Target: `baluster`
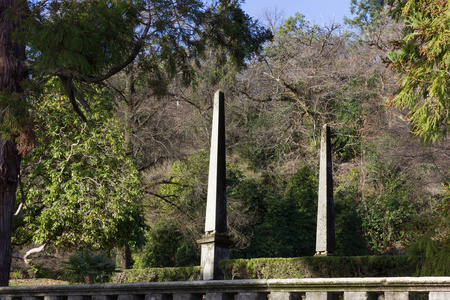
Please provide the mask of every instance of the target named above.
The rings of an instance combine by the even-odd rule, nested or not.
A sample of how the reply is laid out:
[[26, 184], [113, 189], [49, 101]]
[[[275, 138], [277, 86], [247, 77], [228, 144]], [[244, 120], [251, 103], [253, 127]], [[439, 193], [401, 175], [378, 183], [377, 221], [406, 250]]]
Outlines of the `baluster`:
[[446, 300], [450, 299], [450, 292], [429, 292], [429, 300]]
[[409, 300], [409, 292], [385, 292], [385, 300]]
[[[117, 296], [105, 295], [93, 295], [92, 298], [92, 300], [116, 300], [117, 298]], [[53, 300], [64, 300], [62, 299], [50, 299]], [[46, 298], [45, 300], [47, 300]]]
[[128, 295], [122, 294], [117, 297], [117, 300], [144, 300], [145, 296], [143, 295], [134, 295], [132, 294]]
[[91, 300], [92, 297], [90, 296], [74, 295], [69, 295], [67, 298], [67, 300]]
[[148, 294], [145, 296], [145, 300], [172, 300], [172, 299], [171, 295], [165, 294]]
[[68, 297], [66, 296], [44, 296], [44, 300], [67, 300]]
[[183, 294], [175, 293], [177, 294], [173, 294], [173, 300], [202, 300], [203, 296], [202, 294]]
[[[267, 294], [268, 293], [239, 293], [236, 298], [236, 300], [266, 300], [268, 299]], [[271, 295], [271, 300], [274, 299]]]
[[342, 292], [307, 292], [306, 295], [306, 300], [338, 300], [343, 298], [341, 297], [345, 294]]
[[305, 293], [291, 292], [290, 292], [271, 292], [270, 295], [270, 299], [273, 300], [299, 300], [304, 299], [301, 297], [305, 295]]
[[344, 292], [344, 299], [347, 300], [369, 300], [371, 299], [369, 293], [367, 292], [362, 292], [360, 291], [356, 292], [352, 291], [350, 292]]
[[233, 294], [225, 293], [207, 293], [205, 297], [205, 300], [234, 300], [234, 296]]

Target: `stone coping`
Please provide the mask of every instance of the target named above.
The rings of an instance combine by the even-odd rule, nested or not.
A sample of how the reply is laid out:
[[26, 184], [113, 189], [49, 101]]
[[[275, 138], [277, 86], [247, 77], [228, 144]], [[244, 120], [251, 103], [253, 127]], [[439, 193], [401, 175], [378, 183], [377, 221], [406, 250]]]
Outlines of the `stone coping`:
[[380, 278], [318, 278], [296, 279], [266, 279], [244, 280], [221, 280], [199, 281], [161, 282], [122, 284], [67, 285], [51, 286], [0, 287], [0, 296], [10, 296], [14, 297], [27, 296], [45, 296], [82, 295], [86, 296], [93, 295], [144, 295], [148, 293], [202, 293], [221, 292], [225, 293], [252, 292], [267, 292], [284, 291], [288, 292], [327, 291], [365, 291], [369, 292], [382, 291], [407, 291], [411, 292], [450, 291], [450, 277], [384, 277]]

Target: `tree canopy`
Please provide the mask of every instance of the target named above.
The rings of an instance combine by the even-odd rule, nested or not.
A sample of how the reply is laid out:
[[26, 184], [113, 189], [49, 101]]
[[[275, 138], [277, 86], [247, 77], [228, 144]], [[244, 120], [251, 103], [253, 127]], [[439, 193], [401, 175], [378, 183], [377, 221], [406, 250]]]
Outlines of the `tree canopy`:
[[22, 165], [22, 185], [19, 194], [23, 207], [16, 217], [16, 229], [14, 243], [20, 244], [33, 242], [37, 244], [48, 244], [67, 249], [101, 249], [109, 251], [116, 247], [128, 245], [133, 247], [144, 244], [143, 231], [146, 227], [141, 202], [143, 195], [138, 173], [131, 160], [126, 154], [123, 128], [114, 117], [109, 98], [110, 94], [101, 89], [89, 89], [91, 104], [90, 125], [86, 123], [72, 112], [65, 102], [63, 89], [58, 92], [58, 83], [53, 80], [47, 83], [47, 91], [33, 108], [36, 114], [35, 122], [37, 127], [37, 146], [32, 153], [24, 158]]
[[[199, 248], [196, 242], [203, 232], [209, 143], [213, 92], [219, 88], [226, 92], [227, 164], [227, 185], [229, 233], [234, 242], [230, 256], [237, 258], [313, 255], [314, 251], [319, 130], [325, 122], [332, 127], [337, 255], [354, 255], [405, 253], [422, 236], [431, 237], [432, 242], [418, 245], [417, 253], [429, 259], [438, 248], [446, 250], [448, 214], [450, 166], [446, 142], [424, 145], [409, 135], [411, 127], [397, 116], [409, 121], [413, 131], [428, 142], [445, 136], [448, 124], [447, 73], [447, 25], [448, 3], [431, 1], [351, 1], [357, 17], [349, 22], [361, 31], [333, 22], [317, 26], [300, 13], [290, 16], [270, 32], [242, 12], [240, 1], [224, 0], [207, 4], [197, 0], [79, 1], [45, 1], [11, 7], [7, 12], [18, 20], [12, 34], [20, 51], [15, 54], [27, 71], [19, 89], [4, 89], [0, 95], [2, 136], [6, 142], [0, 142], [0, 155], [10, 152], [17, 174], [5, 174], [0, 183], [12, 183], [5, 192], [19, 185], [17, 205], [9, 198], [9, 216], [18, 205], [14, 226], [13, 242], [18, 245], [34, 242], [67, 249], [85, 248], [109, 250], [120, 246], [132, 253], [137, 267], [185, 266], [199, 263]], [[0, 242], [0, 276], [9, 267]], [[394, 108], [409, 108], [408, 115]], [[400, 72], [400, 87], [394, 71]]]
[[[96, 125], [114, 127], [111, 119], [98, 120], [94, 111], [96, 96], [94, 85], [104, 85], [105, 81], [131, 65], [144, 71], [147, 77], [156, 78], [155, 89], [163, 92], [169, 81], [179, 75], [183, 84], [189, 83], [195, 70], [192, 65], [196, 58], [200, 59], [211, 47], [221, 50], [227, 61], [231, 61], [236, 69], [244, 67], [246, 61], [262, 48], [262, 44], [271, 37], [270, 33], [243, 12], [238, 1], [225, 0], [206, 4], [198, 0], [176, 1], [163, 0], [113, 1], [106, 0], [68, 1], [24, 1], [2, 0], [0, 4], [0, 40], [0, 71], [1, 136], [5, 143], [0, 143], [4, 149], [2, 159], [12, 166], [1, 175], [17, 179], [21, 156], [32, 151], [36, 141], [43, 142], [42, 136], [36, 136], [37, 124], [49, 120], [48, 124], [67, 137], [57, 136], [48, 147], [35, 149], [53, 153], [54, 159], [39, 166], [48, 174], [30, 173], [30, 181], [38, 185], [29, 191], [43, 202], [38, 204], [41, 218], [35, 225], [36, 241], [44, 242], [53, 240], [64, 243], [99, 246], [114, 243], [125, 244], [113, 227], [126, 227], [122, 222], [137, 220], [139, 216], [133, 206], [139, 189], [131, 188], [136, 179], [125, 156], [106, 140], [97, 145], [103, 149], [94, 148], [86, 135], [88, 131], [99, 140], [117, 135], [113, 130], [104, 135], [91, 128]], [[72, 240], [67, 239], [68, 222], [57, 208], [58, 200], [62, 204], [75, 204], [72, 209], [78, 212], [88, 208], [98, 213], [107, 212], [103, 221], [92, 218], [82, 222], [75, 221], [86, 232], [105, 240], [98, 242], [72, 233]], [[67, 96], [70, 104], [79, 116], [87, 123], [84, 127], [72, 121], [73, 131], [80, 130], [78, 137], [74, 132], [63, 131], [69, 126], [54, 123], [45, 114], [66, 114], [49, 104], [37, 111], [42, 97], [60, 107], [59, 101]], [[11, 255], [10, 239], [11, 225], [6, 225], [0, 229], [0, 285], [7, 284]], [[9, 185], [0, 187], [0, 201], [5, 208], [1, 217], [4, 224], [10, 224], [14, 207], [17, 183], [15, 179]], [[103, 170], [99, 167], [108, 157], [97, 157], [87, 158], [86, 153], [101, 150], [112, 151], [116, 157], [108, 163], [117, 171], [129, 173], [128, 177], [115, 176], [120, 183], [109, 180], [114, 173]], [[97, 174], [106, 180], [86, 175], [83, 164], [104, 175]], [[120, 199], [119, 195], [130, 188], [130, 198]], [[103, 199], [109, 192], [114, 200], [110, 203]], [[101, 98], [106, 102], [113, 102], [116, 97]], [[69, 187], [79, 183], [82, 188], [75, 190]], [[119, 203], [129, 203], [127, 210]], [[45, 161], [49, 153], [40, 153], [45, 156], [41, 162]], [[104, 228], [105, 236], [96, 231]], [[120, 168], [116, 159], [123, 160]], [[59, 169], [61, 174], [50, 173]]]
[[386, 54], [393, 68], [399, 75], [399, 91], [390, 99], [389, 104], [394, 107], [407, 110], [408, 114], [403, 118], [412, 125], [411, 132], [425, 142], [435, 142], [445, 137], [447, 133], [449, 123], [447, 87], [448, 83], [448, 28], [449, 24], [448, 19], [449, 4], [444, 1], [411, 1], [407, 0], [391, 1], [353, 0], [352, 5], [352, 12], [357, 14], [355, 18], [346, 22], [364, 29], [368, 26], [378, 26], [377, 21], [381, 16], [383, 11], [387, 10], [392, 19], [405, 24], [402, 37], [397, 40], [392, 40], [390, 48]]

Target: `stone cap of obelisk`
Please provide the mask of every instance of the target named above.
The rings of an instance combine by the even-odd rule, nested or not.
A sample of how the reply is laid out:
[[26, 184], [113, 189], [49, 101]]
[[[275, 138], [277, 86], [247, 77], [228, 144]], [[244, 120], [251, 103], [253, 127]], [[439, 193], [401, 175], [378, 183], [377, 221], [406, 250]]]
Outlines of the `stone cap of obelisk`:
[[225, 234], [227, 230], [226, 192], [226, 167], [225, 144], [225, 124], [224, 93], [219, 90], [214, 94], [213, 117], [209, 170], [208, 188], [206, 212], [205, 230], [205, 234]]
[[320, 157], [319, 184], [318, 199], [317, 222], [316, 247], [316, 255], [332, 255], [335, 251], [335, 214], [334, 209], [333, 186], [332, 168], [331, 145], [331, 139], [330, 128], [326, 123], [322, 128], [321, 140]]

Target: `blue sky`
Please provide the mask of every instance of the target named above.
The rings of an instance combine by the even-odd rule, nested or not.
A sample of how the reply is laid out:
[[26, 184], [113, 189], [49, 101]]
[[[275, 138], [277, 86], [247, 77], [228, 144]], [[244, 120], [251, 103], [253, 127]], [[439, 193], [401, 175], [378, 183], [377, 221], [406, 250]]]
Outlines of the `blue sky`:
[[284, 18], [295, 15], [296, 12], [302, 13], [310, 21], [316, 24], [321, 25], [334, 21], [342, 23], [344, 16], [350, 17], [350, 0], [273, 0], [246, 0], [242, 5], [244, 11], [252, 17], [259, 18], [266, 9], [273, 11], [275, 7], [280, 11], [284, 11]]

